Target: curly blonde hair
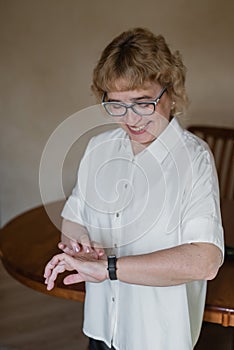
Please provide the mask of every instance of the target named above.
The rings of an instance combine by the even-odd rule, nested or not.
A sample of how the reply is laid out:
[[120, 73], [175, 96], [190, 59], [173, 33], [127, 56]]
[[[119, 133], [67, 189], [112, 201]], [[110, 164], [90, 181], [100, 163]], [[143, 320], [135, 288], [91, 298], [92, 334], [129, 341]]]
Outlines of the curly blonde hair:
[[[167, 87], [168, 94], [173, 102], [172, 109], [172, 114], [179, 114], [183, 112], [187, 106], [188, 100], [185, 88], [185, 84], [186, 68], [183, 63], [179, 51], [172, 53], [169, 48], [163, 36], [161, 35], [156, 36], [148, 30], [143, 28], [134, 28], [119, 35], [105, 48], [93, 72], [93, 78], [92, 89], [99, 101], [102, 97], [104, 92], [123, 90], [132, 90], [142, 88], [146, 82], [157, 82], [163, 87]], [[121, 87], [117, 84], [121, 81]]]

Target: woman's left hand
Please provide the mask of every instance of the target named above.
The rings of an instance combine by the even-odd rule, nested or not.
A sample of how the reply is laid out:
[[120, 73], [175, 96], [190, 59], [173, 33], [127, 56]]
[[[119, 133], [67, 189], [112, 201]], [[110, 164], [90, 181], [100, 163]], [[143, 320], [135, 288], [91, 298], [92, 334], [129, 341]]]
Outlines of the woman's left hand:
[[107, 257], [105, 256], [98, 260], [91, 255], [93, 254], [84, 253], [75, 258], [65, 253], [63, 253], [54, 256], [46, 265], [44, 274], [45, 280], [45, 284], [47, 284], [47, 290], [50, 290], [54, 288], [54, 283], [59, 273], [63, 273], [65, 271], [71, 271], [75, 270], [78, 272], [68, 276], [64, 278], [64, 284], [72, 284], [82, 282], [84, 281], [89, 282], [102, 282], [108, 278], [107, 261]]

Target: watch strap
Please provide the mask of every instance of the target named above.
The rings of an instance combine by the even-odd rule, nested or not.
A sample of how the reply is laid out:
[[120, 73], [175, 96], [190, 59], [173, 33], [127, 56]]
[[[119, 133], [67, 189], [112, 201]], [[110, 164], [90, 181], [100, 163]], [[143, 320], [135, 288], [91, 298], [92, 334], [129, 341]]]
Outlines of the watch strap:
[[116, 269], [116, 263], [117, 259], [115, 255], [110, 255], [112, 256], [108, 256], [108, 267], [107, 269], [109, 273], [109, 276], [110, 280], [117, 280]]

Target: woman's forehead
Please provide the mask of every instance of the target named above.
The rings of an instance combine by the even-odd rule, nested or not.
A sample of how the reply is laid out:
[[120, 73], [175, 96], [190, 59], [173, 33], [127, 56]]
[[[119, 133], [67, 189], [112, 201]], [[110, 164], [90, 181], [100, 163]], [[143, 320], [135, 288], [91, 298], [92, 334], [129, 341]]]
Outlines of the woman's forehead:
[[140, 88], [132, 89], [126, 88], [128, 89], [121, 89], [108, 91], [107, 94], [109, 99], [117, 101], [127, 100], [131, 101], [132, 100], [136, 100], [145, 98], [146, 99], [150, 99], [155, 98], [155, 97], [159, 92], [161, 88], [162, 87], [158, 84], [154, 83], [149, 83], [142, 86]]
[[148, 81], [148, 80], [140, 82], [135, 82], [135, 83], [126, 79], [120, 78], [122, 79], [113, 80], [115, 81], [110, 82], [107, 92], [120, 92], [138, 90], [146, 90], [154, 88], [158, 86], [160, 87], [160, 84], [154, 81]]

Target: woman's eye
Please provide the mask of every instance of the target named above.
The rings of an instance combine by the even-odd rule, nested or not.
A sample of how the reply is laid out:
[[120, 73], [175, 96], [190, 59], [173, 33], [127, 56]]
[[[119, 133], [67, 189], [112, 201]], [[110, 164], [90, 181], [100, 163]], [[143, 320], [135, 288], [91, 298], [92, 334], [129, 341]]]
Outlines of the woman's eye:
[[149, 104], [147, 103], [143, 104], [138, 105], [142, 108], [148, 108], [149, 106]]
[[117, 104], [113, 104], [112, 107], [114, 109], [118, 109], [122, 108], [122, 106]]
[[153, 109], [154, 107], [152, 103], [143, 103], [136, 105], [139, 107], [137, 108], [144, 109]]

